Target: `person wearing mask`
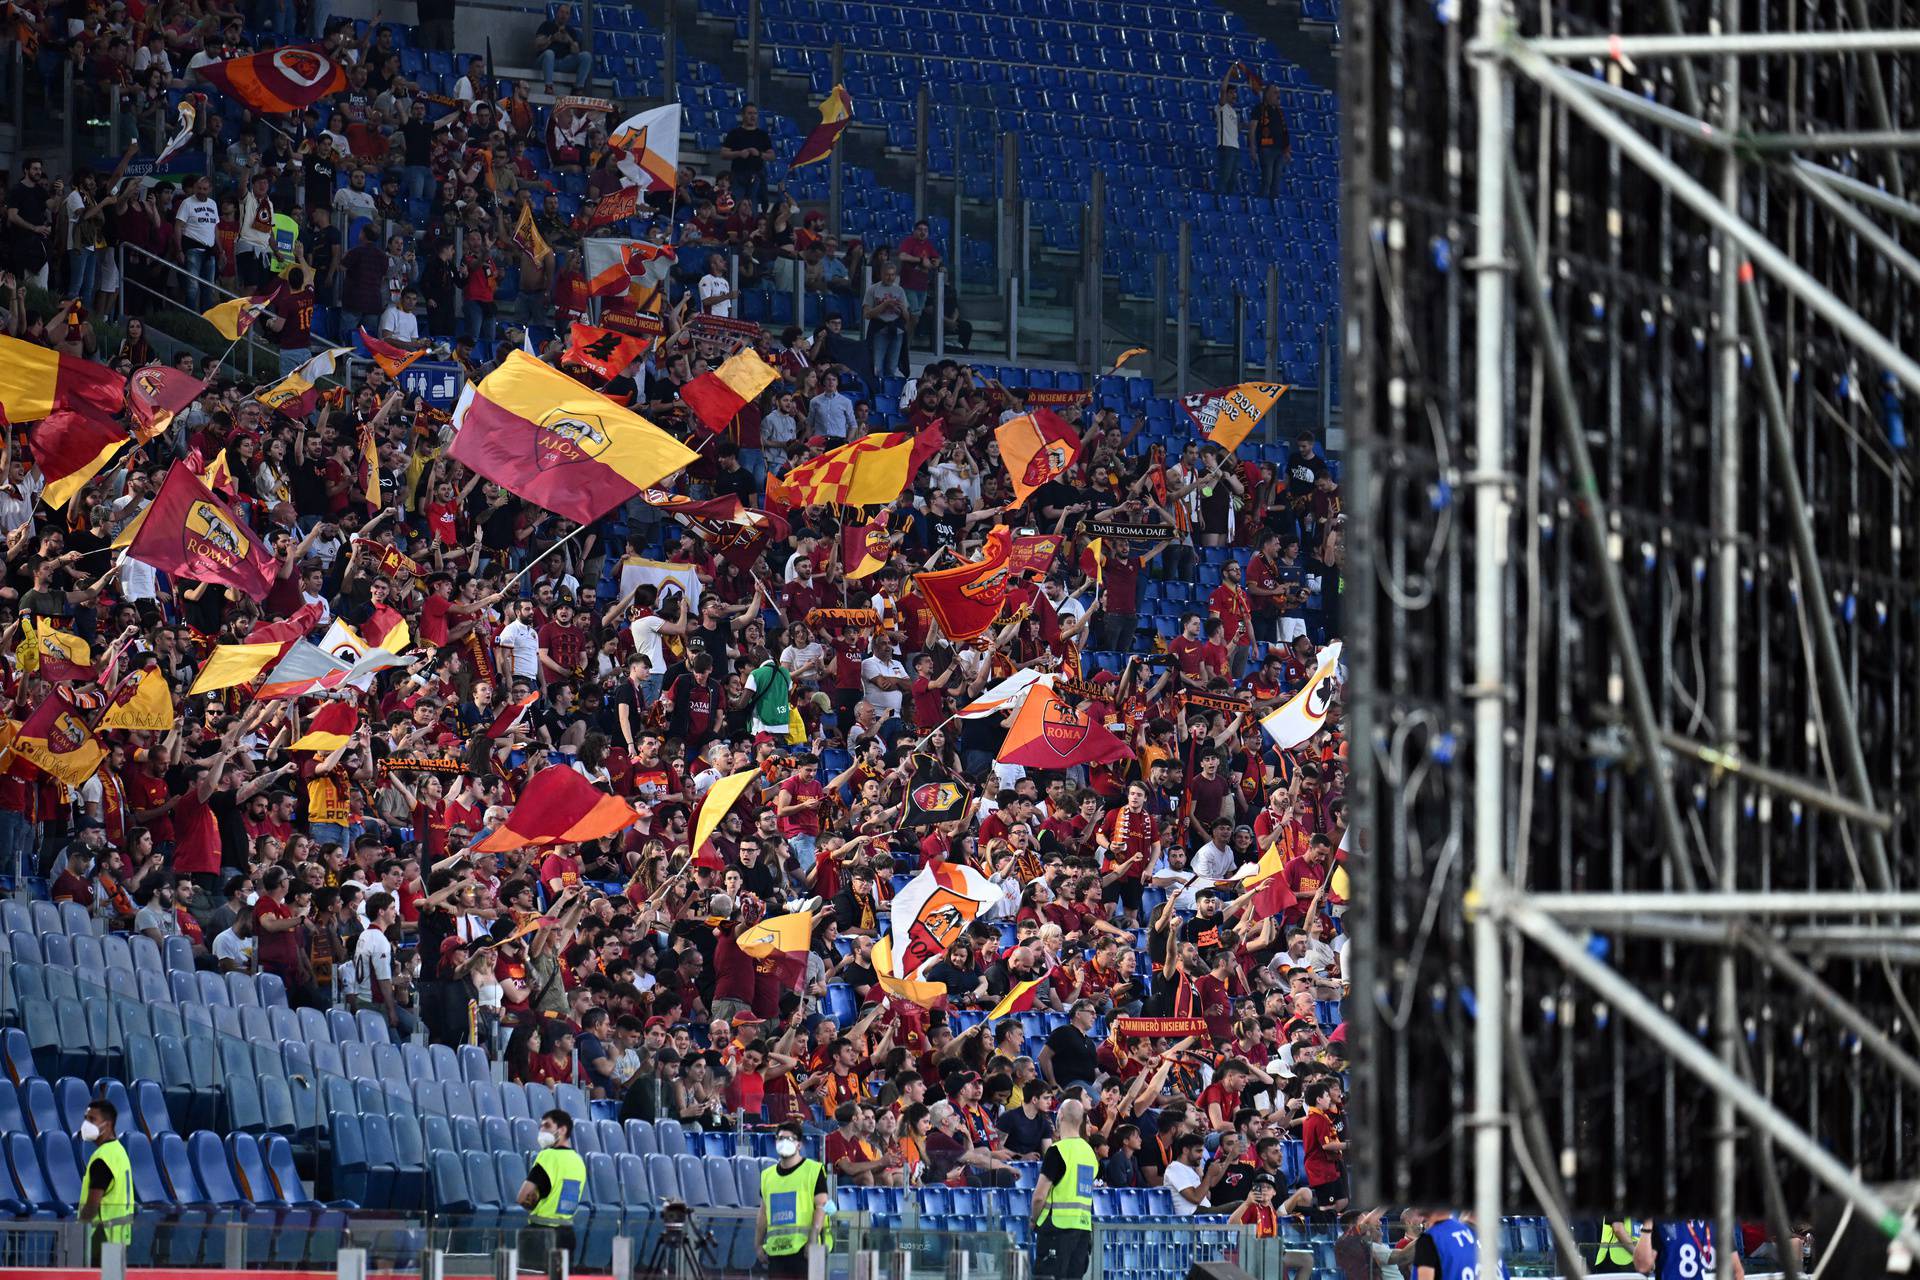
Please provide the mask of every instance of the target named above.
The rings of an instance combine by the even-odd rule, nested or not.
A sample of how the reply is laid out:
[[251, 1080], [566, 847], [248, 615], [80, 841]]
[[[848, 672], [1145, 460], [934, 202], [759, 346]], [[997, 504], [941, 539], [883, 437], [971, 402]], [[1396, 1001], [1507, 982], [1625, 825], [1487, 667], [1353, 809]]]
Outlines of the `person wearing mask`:
[[529, 1229], [524, 1233], [526, 1264], [544, 1270], [547, 1258], [564, 1249], [570, 1256], [577, 1252], [573, 1222], [580, 1205], [586, 1182], [585, 1162], [571, 1146], [574, 1120], [567, 1111], [555, 1108], [541, 1117], [538, 1140], [541, 1149], [515, 1199], [528, 1213]]
[[1083, 1136], [1085, 1104], [1071, 1098], [1061, 1104], [1056, 1117], [1056, 1140], [1046, 1153], [1032, 1194], [1031, 1213], [1036, 1239], [1035, 1280], [1077, 1280], [1086, 1273], [1091, 1256], [1093, 1186], [1099, 1168], [1095, 1153]]
[[89, 1103], [79, 1130], [80, 1140], [97, 1144], [87, 1164], [82, 1201], [78, 1213], [80, 1221], [90, 1226], [89, 1256], [97, 1266], [103, 1245], [110, 1243], [124, 1245], [131, 1244], [134, 1191], [130, 1158], [117, 1136], [117, 1107], [103, 1098]]
[[815, 1244], [831, 1251], [832, 1239], [827, 1213], [827, 1187], [824, 1166], [803, 1154], [804, 1128], [796, 1121], [785, 1122], [777, 1129], [775, 1143], [776, 1163], [761, 1171], [760, 1211], [756, 1218], [755, 1243], [757, 1257], [765, 1263], [770, 1277], [806, 1277], [808, 1252]]

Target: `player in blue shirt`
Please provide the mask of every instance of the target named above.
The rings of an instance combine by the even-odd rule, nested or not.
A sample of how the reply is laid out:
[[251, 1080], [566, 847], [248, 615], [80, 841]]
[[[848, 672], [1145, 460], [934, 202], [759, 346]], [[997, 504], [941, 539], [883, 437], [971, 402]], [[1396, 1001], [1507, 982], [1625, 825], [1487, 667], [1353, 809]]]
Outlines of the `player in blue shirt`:
[[[1715, 1273], [1718, 1240], [1713, 1225], [1703, 1220], [1658, 1221], [1639, 1234], [1634, 1245], [1634, 1267], [1639, 1273], [1653, 1275], [1658, 1280], [1711, 1280]], [[1744, 1268], [1737, 1250], [1732, 1256], [1732, 1273], [1736, 1280], [1744, 1280]]]
[[1429, 1212], [1424, 1232], [1414, 1244], [1413, 1265], [1414, 1280], [1480, 1280], [1478, 1238], [1473, 1225], [1445, 1209]]

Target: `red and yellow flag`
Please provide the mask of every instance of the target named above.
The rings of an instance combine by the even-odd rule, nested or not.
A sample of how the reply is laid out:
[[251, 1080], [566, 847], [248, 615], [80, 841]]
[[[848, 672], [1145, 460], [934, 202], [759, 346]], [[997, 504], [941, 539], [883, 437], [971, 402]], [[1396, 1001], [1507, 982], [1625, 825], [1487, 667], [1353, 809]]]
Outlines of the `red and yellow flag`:
[[289, 750], [333, 751], [351, 741], [359, 726], [359, 710], [354, 702], [342, 700], [333, 700], [325, 703], [310, 720], [306, 732], [298, 739], [289, 744]]
[[126, 381], [103, 364], [60, 354], [50, 349], [15, 338], [0, 336], [0, 411], [7, 421], [23, 423], [45, 418], [57, 408], [69, 408], [109, 416], [117, 415], [124, 405]]
[[1011, 576], [1009, 567], [1012, 545], [1011, 531], [1005, 526], [996, 526], [988, 535], [982, 559], [948, 568], [915, 574], [913, 580], [944, 636], [956, 642], [974, 639], [993, 625], [1004, 605]]
[[719, 433], [728, 427], [742, 408], [751, 403], [779, 376], [777, 371], [749, 348], [741, 350], [714, 370], [701, 374], [680, 388], [680, 398], [710, 432]]
[[852, 121], [852, 105], [850, 95], [843, 85], [835, 85], [820, 105], [821, 121], [810, 133], [790, 163], [790, 168], [796, 168], [827, 158], [841, 133]]
[[197, 581], [220, 583], [259, 600], [265, 598], [279, 567], [262, 542], [182, 463], [176, 463], [146, 510], [138, 532], [128, 545], [128, 555], [161, 571]]
[[1057, 770], [1081, 764], [1095, 764], [1127, 758], [1132, 754], [1126, 744], [1103, 726], [1088, 717], [1083, 708], [1071, 708], [1050, 686], [1036, 685], [1026, 699], [1010, 727], [996, 760], [1002, 763]]
[[692, 463], [699, 455], [655, 425], [524, 352], [512, 351], [500, 367], [465, 392], [455, 413], [456, 432], [448, 455], [520, 497], [582, 524], [590, 524], [609, 510]]
[[629, 186], [603, 196], [595, 204], [588, 217], [587, 226], [589, 230], [625, 220], [634, 217], [638, 211], [641, 192], [637, 186]]
[[265, 309], [278, 294], [274, 293], [230, 298], [200, 313], [228, 342], [234, 342], [251, 330], [260, 310]]
[[[527, 201], [522, 204], [512, 232], [512, 242], [538, 264], [554, 257], [554, 252], [542, 235], [535, 220], [531, 202]], [[492, 178], [491, 161], [491, 150], [482, 153], [487, 159], [490, 184]]]
[[1042, 977], [1027, 980], [1012, 987], [986, 1016], [989, 1022], [1014, 1014], [1030, 1010], [1035, 1002], [1035, 991], [1046, 978]]
[[129, 674], [120, 684], [97, 723], [98, 729], [165, 731], [173, 728], [176, 722], [175, 705], [167, 679], [156, 666]]
[[766, 918], [736, 939], [741, 952], [758, 959], [771, 959], [774, 963], [774, 971], [783, 987], [798, 990], [806, 971], [814, 919], [810, 910]]
[[1256, 913], [1258, 918], [1264, 919], [1278, 916], [1296, 905], [1297, 899], [1284, 875], [1284, 861], [1277, 839], [1262, 855], [1254, 871], [1243, 883], [1244, 887], [1256, 890]]
[[1011, 419], [997, 427], [995, 433], [1002, 459], [1013, 485], [1016, 507], [1023, 505], [1036, 490], [1065, 474], [1080, 454], [1081, 442], [1077, 434], [1067, 422], [1051, 411], [1043, 408]]
[[170, 366], [154, 364], [137, 369], [129, 379], [127, 401], [136, 424], [134, 438], [136, 443], [144, 444], [165, 431], [177, 413], [185, 409], [206, 390], [207, 383]]
[[478, 851], [499, 852], [600, 839], [620, 832], [638, 820], [638, 816], [623, 800], [599, 791], [571, 766], [557, 765], [542, 770], [530, 780], [504, 825], [475, 846]]
[[21, 664], [36, 672], [44, 679], [58, 683], [82, 683], [93, 680], [96, 674], [89, 643], [81, 637], [58, 628], [50, 620], [41, 620], [28, 632], [32, 643], [32, 662]]
[[200, 67], [199, 71], [210, 83], [263, 114], [283, 114], [300, 110], [346, 87], [346, 74], [340, 66], [314, 48], [299, 46], [273, 49]]
[[766, 486], [769, 507], [796, 508], [831, 504], [853, 506], [884, 505], [892, 503], [912, 480], [921, 465], [945, 445], [944, 435], [936, 425], [917, 433], [879, 433], [866, 436], [791, 469], [784, 477], [769, 477]]
[[63, 691], [57, 688], [20, 726], [12, 744], [15, 753], [69, 786], [77, 788], [94, 775], [106, 754]]
[[869, 524], [849, 524], [842, 529], [842, 562], [846, 577], [854, 581], [868, 577], [887, 565], [892, 558], [892, 548], [888, 541], [888, 531], [883, 519]]
[[58, 408], [29, 430], [26, 444], [46, 483], [41, 499], [50, 507], [63, 510], [130, 440], [126, 431], [115, 423], [84, 412]]
[[358, 330], [358, 339], [374, 361], [389, 377], [398, 378], [403, 371], [426, 354], [426, 348], [408, 349], [371, 335], [363, 327]]

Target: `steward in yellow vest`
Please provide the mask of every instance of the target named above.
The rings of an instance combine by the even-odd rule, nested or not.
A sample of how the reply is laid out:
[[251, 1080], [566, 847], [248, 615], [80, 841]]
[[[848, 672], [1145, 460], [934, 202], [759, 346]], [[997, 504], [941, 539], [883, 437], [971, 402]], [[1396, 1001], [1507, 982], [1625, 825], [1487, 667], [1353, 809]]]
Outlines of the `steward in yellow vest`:
[[760, 1186], [760, 1211], [756, 1219], [756, 1252], [766, 1262], [770, 1277], [804, 1278], [807, 1274], [807, 1247], [815, 1242], [830, 1250], [832, 1246], [825, 1168], [820, 1162], [808, 1159], [803, 1154], [804, 1131], [797, 1123], [782, 1124], [775, 1136], [776, 1163], [762, 1170]]
[[522, 1234], [521, 1255], [525, 1266], [552, 1271], [552, 1261], [560, 1250], [577, 1254], [573, 1221], [581, 1205], [586, 1182], [586, 1170], [581, 1156], [570, 1147], [574, 1121], [566, 1110], [554, 1109], [541, 1116], [539, 1135], [541, 1149], [515, 1199], [529, 1214], [529, 1226]]
[[80, 1131], [81, 1140], [97, 1144], [87, 1164], [79, 1215], [81, 1221], [91, 1224], [89, 1250], [97, 1265], [102, 1243], [130, 1244], [135, 1198], [129, 1157], [116, 1135], [117, 1108], [104, 1098], [88, 1104]]
[[1086, 1272], [1091, 1254], [1093, 1188], [1098, 1169], [1096, 1156], [1082, 1135], [1085, 1116], [1085, 1105], [1074, 1098], [1062, 1103], [1056, 1115], [1056, 1140], [1046, 1153], [1034, 1191], [1031, 1209], [1036, 1238], [1035, 1280], [1079, 1280]]

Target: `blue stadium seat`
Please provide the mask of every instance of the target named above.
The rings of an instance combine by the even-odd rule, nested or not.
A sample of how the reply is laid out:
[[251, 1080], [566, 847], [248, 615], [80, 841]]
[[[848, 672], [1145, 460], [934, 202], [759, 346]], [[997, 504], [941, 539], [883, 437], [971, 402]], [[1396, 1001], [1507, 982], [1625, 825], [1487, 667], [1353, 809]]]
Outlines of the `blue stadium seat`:
[[35, 1144], [49, 1188], [60, 1205], [78, 1207], [82, 1196], [82, 1182], [77, 1138], [68, 1133], [41, 1134]]
[[655, 1123], [655, 1130], [658, 1149], [663, 1156], [677, 1156], [689, 1153], [684, 1130], [681, 1124], [675, 1120], [662, 1120]]
[[187, 1139], [186, 1149], [195, 1175], [207, 1201], [229, 1208], [244, 1207], [247, 1201], [234, 1177], [226, 1150], [221, 1145], [220, 1140], [212, 1131], [199, 1131]]
[[633, 1119], [625, 1122], [628, 1150], [636, 1156], [644, 1156], [658, 1153], [658, 1147], [653, 1123], [643, 1119]]
[[[360, 1115], [359, 1120], [365, 1166], [365, 1186], [363, 1195], [355, 1196], [351, 1187], [336, 1183], [336, 1189], [368, 1206], [391, 1207], [418, 1207], [420, 1202], [418, 1181], [401, 1184], [400, 1158], [396, 1150], [393, 1124], [383, 1115]], [[411, 1170], [409, 1175], [417, 1175], [417, 1170]]]
[[330, 1183], [336, 1194], [363, 1204], [371, 1203], [369, 1196], [369, 1173], [362, 1118], [355, 1113], [335, 1111], [329, 1117], [330, 1144], [329, 1149]]
[[475, 1207], [468, 1190], [463, 1163], [458, 1153], [448, 1150], [436, 1150], [431, 1155], [430, 1206], [436, 1213], [471, 1214]]
[[683, 1199], [673, 1156], [655, 1154], [645, 1157], [648, 1182], [655, 1196], [662, 1199]]
[[11, 1185], [8, 1196], [0, 1197], [0, 1206], [17, 1215], [37, 1212], [54, 1213], [69, 1212], [71, 1207], [59, 1204], [46, 1179], [39, 1156], [30, 1137], [24, 1133], [13, 1133], [5, 1136], [4, 1148]]

